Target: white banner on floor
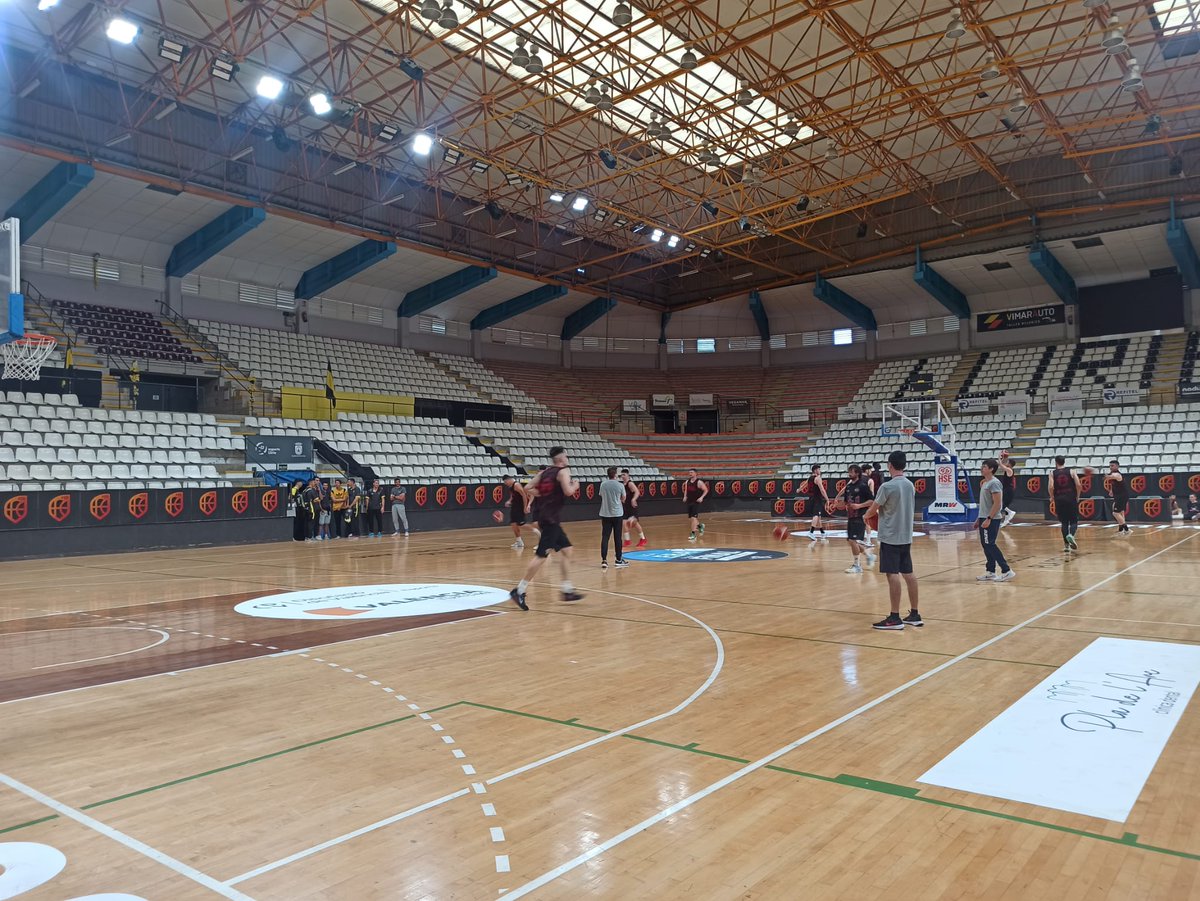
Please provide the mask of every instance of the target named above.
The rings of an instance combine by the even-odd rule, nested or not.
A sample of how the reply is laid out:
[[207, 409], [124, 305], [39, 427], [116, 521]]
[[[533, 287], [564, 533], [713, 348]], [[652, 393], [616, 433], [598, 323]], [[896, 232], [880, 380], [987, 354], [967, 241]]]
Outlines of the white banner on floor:
[[1200, 646], [1099, 637], [921, 777], [920, 782], [1116, 821], [1125, 822], [1200, 680]]

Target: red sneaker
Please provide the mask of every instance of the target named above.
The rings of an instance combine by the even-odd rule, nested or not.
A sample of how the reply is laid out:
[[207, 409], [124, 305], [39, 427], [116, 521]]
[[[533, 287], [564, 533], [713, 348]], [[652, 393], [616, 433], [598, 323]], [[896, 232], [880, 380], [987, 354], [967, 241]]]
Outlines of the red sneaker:
[[631, 540], [627, 539], [623, 541], [623, 548], [629, 548], [631, 545]]
[[638, 541], [637, 548], [643, 548], [647, 546], [647, 539], [643, 538]]

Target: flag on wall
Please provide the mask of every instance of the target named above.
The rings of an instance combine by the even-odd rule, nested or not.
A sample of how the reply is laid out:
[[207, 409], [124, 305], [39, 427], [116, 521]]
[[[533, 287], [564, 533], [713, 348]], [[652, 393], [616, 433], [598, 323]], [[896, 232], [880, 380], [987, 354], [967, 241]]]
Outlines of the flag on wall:
[[327, 360], [327, 370], [325, 378], [325, 394], [332, 408], [336, 408], [336, 397], [334, 387], [334, 378], [330, 362]]

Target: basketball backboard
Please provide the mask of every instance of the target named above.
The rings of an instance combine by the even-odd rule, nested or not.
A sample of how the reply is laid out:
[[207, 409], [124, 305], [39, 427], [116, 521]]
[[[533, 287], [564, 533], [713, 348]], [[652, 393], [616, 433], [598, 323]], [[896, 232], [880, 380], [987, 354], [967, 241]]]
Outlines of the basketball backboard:
[[24, 336], [24, 301], [21, 294], [20, 265], [20, 224], [18, 219], [12, 218], [0, 222], [0, 345]]

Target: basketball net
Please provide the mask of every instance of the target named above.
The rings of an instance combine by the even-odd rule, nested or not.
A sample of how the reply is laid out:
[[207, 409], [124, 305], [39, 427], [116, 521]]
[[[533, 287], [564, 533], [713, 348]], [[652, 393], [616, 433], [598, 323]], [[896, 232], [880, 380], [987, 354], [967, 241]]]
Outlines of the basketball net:
[[16, 380], [37, 381], [40, 377], [40, 368], [53, 351], [58, 341], [53, 336], [30, 333], [22, 338], [0, 345], [0, 352], [3, 356], [3, 378]]

